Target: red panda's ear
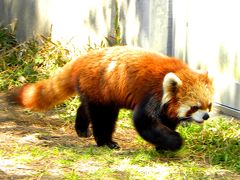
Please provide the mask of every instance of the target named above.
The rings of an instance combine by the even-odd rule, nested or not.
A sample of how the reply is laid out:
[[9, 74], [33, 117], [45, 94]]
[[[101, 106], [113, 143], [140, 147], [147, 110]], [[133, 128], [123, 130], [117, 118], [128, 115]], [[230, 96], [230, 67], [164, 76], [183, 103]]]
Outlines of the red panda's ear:
[[196, 69], [198, 70], [193, 70], [199, 74], [208, 75], [208, 71], [206, 70]]
[[197, 73], [202, 75], [207, 79], [209, 79], [211, 83], [212, 83], [214, 79], [214, 75], [211, 73], [210, 73], [206, 70], [195, 70], [196, 73], [197, 71]]
[[208, 79], [211, 81], [212, 84], [214, 80], [214, 74], [210, 72], [210, 73], [207, 74]]
[[182, 81], [180, 79], [176, 74], [172, 73], [167, 73], [169, 74], [166, 74], [163, 80], [163, 90], [162, 105], [168, 102], [176, 92], [177, 88], [181, 86], [182, 85]]

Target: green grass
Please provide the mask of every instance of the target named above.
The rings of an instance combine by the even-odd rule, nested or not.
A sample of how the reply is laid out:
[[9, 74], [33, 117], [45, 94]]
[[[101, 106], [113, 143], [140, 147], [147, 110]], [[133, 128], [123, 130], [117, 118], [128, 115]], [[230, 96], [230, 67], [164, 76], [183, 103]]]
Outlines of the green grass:
[[[206, 123], [202, 126], [191, 124], [186, 127], [180, 127], [179, 130], [183, 136], [185, 140], [185, 146], [190, 147], [192, 152], [194, 152], [194, 155], [198, 154], [199, 158], [210, 163], [214, 165], [218, 165], [224, 167], [228, 167], [234, 169], [240, 173], [239, 162], [240, 164], [240, 133], [239, 128], [240, 130], [240, 124], [230, 119], [216, 118], [211, 121], [211, 123]], [[204, 154], [204, 156], [200, 155]]]
[[[93, 144], [89, 146], [82, 146], [80, 138], [78, 143], [71, 145], [58, 145], [50, 146], [18, 144], [11, 146], [11, 150], [5, 152], [1, 151], [1, 156], [14, 160], [16, 163], [29, 166], [34, 165], [40, 165], [41, 175], [47, 177], [51, 175], [51, 172], [58, 172], [58, 175], [67, 179], [149, 179], [211, 179], [235, 179], [240, 176], [240, 170], [239, 165], [240, 161], [239, 144], [239, 133], [240, 125], [239, 121], [218, 117], [208, 121], [204, 125], [190, 124], [183, 126], [179, 126], [178, 130], [185, 139], [185, 143], [182, 149], [177, 152], [164, 152], [160, 153], [156, 152], [154, 148], [146, 142], [137, 137], [137, 139], [133, 139], [131, 143], [135, 145], [134, 148], [125, 148], [118, 150], [111, 150], [106, 147], [97, 147]], [[124, 122], [118, 123], [118, 128], [127, 132], [132, 123], [129, 117], [125, 126], [120, 125]], [[39, 177], [39, 173], [34, 176]]]
[[[79, 139], [79, 142], [69, 145], [67, 143], [55, 143], [54, 145], [38, 144], [33, 143], [29, 144], [19, 143], [11, 144], [5, 149], [0, 149], [0, 158], [8, 159], [19, 165], [25, 165], [31, 167], [38, 172], [30, 176], [37, 179], [51, 177], [75, 180], [73, 179], [235, 179], [240, 178], [240, 122], [229, 118], [216, 117], [201, 125], [193, 123], [179, 126], [177, 130], [183, 137], [185, 141], [183, 148], [177, 152], [167, 152], [157, 153], [154, 148], [137, 135], [133, 133], [133, 126], [131, 120], [132, 116], [132, 112], [127, 110], [121, 110], [117, 127], [119, 131], [118, 135], [123, 139], [130, 138], [131, 140], [123, 149], [117, 150], [111, 150], [105, 147], [97, 147], [89, 142], [88, 146], [82, 144], [83, 139]], [[0, 52], [0, 90], [6, 90], [15, 86], [21, 85], [27, 82], [35, 82], [36, 80], [45, 78], [55, 73], [56, 69], [62, 66], [69, 61], [68, 54], [68, 50], [61, 46], [61, 42], [54, 42], [49, 38], [42, 37], [41, 40], [31, 40], [27, 42], [20, 43], [15, 39], [14, 32], [2, 27], [0, 30], [0, 44], [3, 48]], [[77, 108], [80, 102], [78, 97], [74, 97], [63, 104], [55, 108], [54, 112], [58, 114], [57, 118], [67, 123], [72, 124], [75, 118]], [[51, 137], [51, 132], [39, 132], [43, 137]], [[53, 129], [55, 128], [50, 125], [43, 128]], [[45, 118], [45, 114], [39, 114], [39, 117]], [[29, 116], [36, 114], [27, 112]]]
[[0, 75], [0, 90], [3, 90], [11, 88], [15, 86], [19, 86], [25, 83], [30, 83], [40, 79], [44, 79], [54, 74], [56, 70], [70, 60], [68, 56], [70, 52], [62, 46], [60, 42], [54, 42], [48, 37], [41, 36], [37, 39], [32, 39], [21, 43], [17, 41], [14, 34], [9, 27], [0, 27]]

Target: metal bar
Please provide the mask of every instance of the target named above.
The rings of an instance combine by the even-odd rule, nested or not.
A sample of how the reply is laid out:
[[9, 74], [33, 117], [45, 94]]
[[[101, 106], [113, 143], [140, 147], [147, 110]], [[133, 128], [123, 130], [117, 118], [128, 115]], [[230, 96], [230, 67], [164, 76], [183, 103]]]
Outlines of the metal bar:
[[214, 108], [220, 113], [227, 115], [232, 116], [236, 118], [240, 118], [240, 110], [224, 105], [220, 103], [216, 103], [215, 101], [214, 106]]

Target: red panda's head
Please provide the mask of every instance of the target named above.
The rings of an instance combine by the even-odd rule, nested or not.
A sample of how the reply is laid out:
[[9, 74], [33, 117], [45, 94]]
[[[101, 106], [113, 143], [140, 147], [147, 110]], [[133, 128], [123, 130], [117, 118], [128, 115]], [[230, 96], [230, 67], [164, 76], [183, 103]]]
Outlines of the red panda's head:
[[176, 73], [169, 73], [164, 77], [163, 84], [163, 91], [162, 104], [168, 103], [169, 111], [168, 109], [169, 116], [175, 116], [180, 119], [191, 119], [199, 123], [200, 123], [209, 118], [209, 113], [211, 110], [213, 94], [213, 89], [212, 80], [208, 77], [207, 73], [203, 74], [190, 71], [183, 71]]

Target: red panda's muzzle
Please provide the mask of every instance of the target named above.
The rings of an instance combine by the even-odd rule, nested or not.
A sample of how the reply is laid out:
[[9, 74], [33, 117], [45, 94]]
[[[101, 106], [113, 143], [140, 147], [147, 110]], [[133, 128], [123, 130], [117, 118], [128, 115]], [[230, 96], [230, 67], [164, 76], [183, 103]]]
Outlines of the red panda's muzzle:
[[203, 117], [202, 116], [203, 120], [206, 120], [210, 118], [208, 117], [210, 117], [208, 113], [205, 113]]
[[195, 113], [193, 113], [192, 116], [184, 117], [179, 118], [180, 121], [192, 121], [192, 120], [198, 123], [203, 123], [204, 121], [209, 119], [210, 117], [209, 113], [205, 112], [206, 113], [197, 112]]

